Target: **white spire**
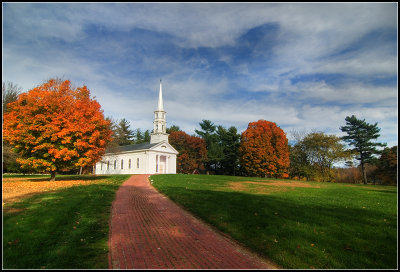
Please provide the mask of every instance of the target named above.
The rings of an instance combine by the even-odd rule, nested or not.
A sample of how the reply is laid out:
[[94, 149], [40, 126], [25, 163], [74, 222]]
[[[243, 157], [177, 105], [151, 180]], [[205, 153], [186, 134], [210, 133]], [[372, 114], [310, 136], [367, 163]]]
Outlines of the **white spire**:
[[159, 94], [158, 105], [158, 109], [156, 110], [160, 111], [164, 111], [163, 104], [162, 91], [162, 87], [161, 78], [160, 80], [160, 87]]
[[160, 81], [160, 86], [158, 103], [158, 107], [154, 112], [154, 122], [153, 120], [154, 127], [153, 131], [151, 134], [150, 143], [158, 143], [164, 141], [168, 142], [168, 135], [166, 132], [166, 112], [164, 111], [163, 104], [162, 92], [162, 88], [161, 79]]

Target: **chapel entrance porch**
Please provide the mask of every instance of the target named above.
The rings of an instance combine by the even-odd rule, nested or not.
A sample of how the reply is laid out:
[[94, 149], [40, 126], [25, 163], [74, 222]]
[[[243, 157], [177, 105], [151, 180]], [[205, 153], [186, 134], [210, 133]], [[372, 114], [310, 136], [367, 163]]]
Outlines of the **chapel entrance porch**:
[[168, 161], [167, 156], [163, 155], [156, 155], [156, 173], [161, 174], [165, 174], [167, 172], [168, 166]]

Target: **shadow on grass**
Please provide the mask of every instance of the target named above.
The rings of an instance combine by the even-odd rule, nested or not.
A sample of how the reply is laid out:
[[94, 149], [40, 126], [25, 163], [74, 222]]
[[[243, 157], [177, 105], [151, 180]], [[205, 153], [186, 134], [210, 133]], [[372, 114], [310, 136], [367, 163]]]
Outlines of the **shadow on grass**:
[[396, 244], [397, 239], [396, 232], [397, 226], [395, 217], [389, 219], [395, 222], [389, 225], [382, 220], [393, 215], [371, 210], [324, 203], [316, 200], [308, 201], [291, 197], [284, 198], [272, 195], [257, 195], [238, 192], [228, 192], [208, 190], [195, 190], [178, 187], [169, 187], [164, 185], [162, 190], [173, 200], [210, 224], [227, 233], [235, 239], [286, 268], [320, 268], [324, 269], [375, 268], [396, 268], [397, 253]]
[[113, 182], [71, 187], [58, 190], [54, 192], [41, 194], [11, 205], [9, 207], [20, 211], [12, 213], [3, 213], [3, 267], [9, 269], [85, 269], [108, 268], [108, 226], [111, 204], [115, 196], [115, 192], [128, 176], [112, 178]]

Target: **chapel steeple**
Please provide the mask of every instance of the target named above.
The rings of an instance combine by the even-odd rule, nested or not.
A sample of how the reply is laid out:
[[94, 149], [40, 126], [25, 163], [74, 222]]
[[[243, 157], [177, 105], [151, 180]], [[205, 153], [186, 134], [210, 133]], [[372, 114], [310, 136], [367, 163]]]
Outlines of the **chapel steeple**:
[[153, 122], [154, 126], [153, 131], [151, 135], [150, 143], [157, 143], [163, 141], [167, 141], [168, 143], [168, 135], [166, 132], [166, 113], [163, 106], [162, 86], [161, 79], [160, 80], [160, 86], [158, 102], [158, 106], [156, 110], [154, 112], [154, 120]]
[[160, 78], [160, 88], [159, 92], [158, 105], [158, 109], [156, 110], [160, 111], [164, 111], [163, 104], [162, 89], [162, 83]]

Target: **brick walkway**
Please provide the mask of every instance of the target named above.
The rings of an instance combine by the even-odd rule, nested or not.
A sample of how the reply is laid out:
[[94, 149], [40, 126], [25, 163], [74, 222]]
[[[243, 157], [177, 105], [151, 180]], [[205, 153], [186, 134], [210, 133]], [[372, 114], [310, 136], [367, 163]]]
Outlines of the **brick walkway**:
[[218, 233], [183, 210], [170, 200], [156, 191], [150, 184], [148, 180], [148, 175], [134, 175], [125, 182], [118, 190], [112, 206], [112, 214], [110, 225], [109, 248], [109, 268], [118, 269], [242, 269], [275, 269], [275, 266], [255, 256], [233, 241]]

